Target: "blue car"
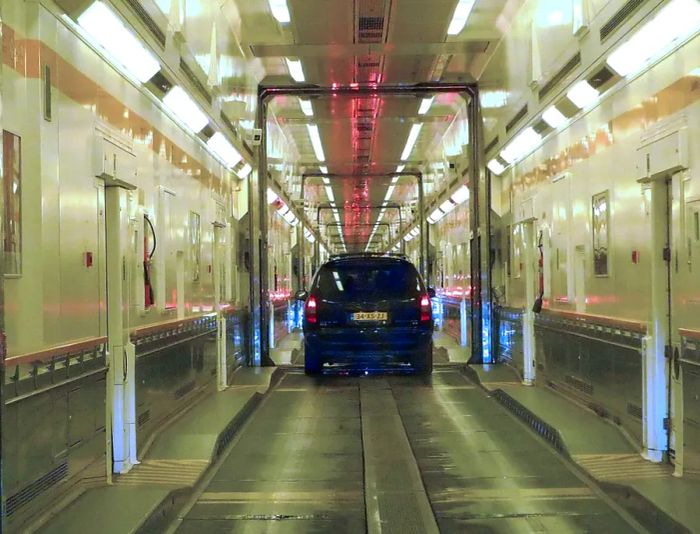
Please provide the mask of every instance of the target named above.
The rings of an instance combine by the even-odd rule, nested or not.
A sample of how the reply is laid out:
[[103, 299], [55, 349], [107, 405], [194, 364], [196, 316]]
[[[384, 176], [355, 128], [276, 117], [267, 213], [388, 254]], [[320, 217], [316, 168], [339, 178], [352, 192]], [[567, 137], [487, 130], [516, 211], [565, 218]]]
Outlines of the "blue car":
[[402, 256], [362, 254], [334, 256], [318, 270], [308, 291], [299, 291], [297, 298], [305, 301], [303, 322], [306, 374], [313, 375], [321, 373], [325, 366], [362, 371], [390, 370], [411, 371], [421, 374], [431, 374], [433, 365], [433, 323], [431, 297], [435, 293], [427, 288], [413, 264]]

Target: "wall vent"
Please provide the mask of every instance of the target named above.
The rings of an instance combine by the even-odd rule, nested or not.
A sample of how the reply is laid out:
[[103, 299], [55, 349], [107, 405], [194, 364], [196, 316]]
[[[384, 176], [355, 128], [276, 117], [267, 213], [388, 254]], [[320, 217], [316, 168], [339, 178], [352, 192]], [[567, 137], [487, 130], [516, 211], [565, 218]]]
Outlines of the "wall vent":
[[137, 420], [137, 429], [145, 424], [150, 420], [151, 416], [150, 410], [147, 410], [138, 415]]
[[628, 403], [627, 406], [627, 413], [632, 416], [641, 420], [643, 417], [643, 412], [641, 407], [637, 405], [632, 403]]
[[192, 380], [181, 387], [175, 391], [174, 396], [175, 399], [179, 399], [183, 397], [190, 392], [194, 390], [195, 386], [195, 382], [196, 381]]
[[204, 99], [206, 101], [211, 104], [212, 99], [211, 95], [205, 86], [196, 75], [182, 57], [180, 63], [180, 68], [183, 73], [191, 84], [200, 94]]
[[497, 146], [499, 142], [499, 138], [497, 135], [493, 140], [486, 145], [484, 154], [487, 154]]
[[367, 31], [383, 31], [384, 23], [384, 17], [359, 17], [358, 24], [358, 29], [360, 32]]
[[16, 493], [7, 498], [6, 505], [6, 510], [7, 516], [9, 516], [41, 494], [65, 478], [68, 473], [68, 462], [64, 462], [45, 474]]
[[506, 126], [506, 132], [511, 131], [517, 124], [521, 120], [527, 115], [528, 111], [528, 107], [526, 104], [508, 123]]
[[633, 14], [640, 6], [644, 4], [646, 0], [629, 0], [600, 28], [600, 41], [602, 42], [609, 36]]
[[577, 67], [581, 64], [581, 55], [579, 51], [539, 90], [538, 97], [540, 101], [568, 75]]
[[564, 378], [565, 383], [570, 386], [588, 395], [592, 395], [594, 389], [592, 384], [571, 375], [566, 375]]
[[126, 3], [138, 18], [146, 27], [155, 39], [164, 47], [166, 42], [166, 38], [165, 34], [147, 12], [142, 6], [140, 0], [126, 0]]

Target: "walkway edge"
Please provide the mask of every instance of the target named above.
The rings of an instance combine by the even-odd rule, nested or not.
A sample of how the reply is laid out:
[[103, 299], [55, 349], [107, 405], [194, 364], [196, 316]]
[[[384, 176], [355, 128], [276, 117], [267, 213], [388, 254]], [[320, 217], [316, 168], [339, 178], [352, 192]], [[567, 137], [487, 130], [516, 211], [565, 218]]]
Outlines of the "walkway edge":
[[144, 534], [162, 531], [164, 527], [171, 523], [177, 513], [191, 497], [199, 483], [206, 475], [242, 427], [247, 421], [266, 395], [276, 386], [283, 374], [283, 370], [278, 366], [272, 374], [267, 388], [264, 393], [255, 392], [238, 412], [232, 418], [225, 428], [220, 432], [208, 464], [192, 486], [173, 489], [161, 502], [156, 505], [150, 515], [140, 524], [131, 531], [139, 534]]
[[591, 480], [610, 498], [630, 514], [644, 526], [652, 531], [688, 533], [693, 532], [688, 528], [680, 523], [629, 485], [612, 483], [598, 480], [571, 458], [566, 444], [559, 431], [501, 389], [490, 389], [485, 386], [480, 379], [478, 373], [466, 365], [463, 369], [463, 374], [494, 398], [514, 415], [533, 430], [571, 463], [576, 470]]

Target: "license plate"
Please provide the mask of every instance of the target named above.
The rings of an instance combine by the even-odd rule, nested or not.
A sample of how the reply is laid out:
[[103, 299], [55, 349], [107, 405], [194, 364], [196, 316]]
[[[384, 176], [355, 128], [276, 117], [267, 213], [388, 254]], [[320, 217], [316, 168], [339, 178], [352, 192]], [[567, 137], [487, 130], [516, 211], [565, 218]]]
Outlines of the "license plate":
[[356, 312], [352, 314], [352, 320], [361, 322], [364, 321], [386, 321], [388, 318], [388, 312], [372, 311], [374, 312]]

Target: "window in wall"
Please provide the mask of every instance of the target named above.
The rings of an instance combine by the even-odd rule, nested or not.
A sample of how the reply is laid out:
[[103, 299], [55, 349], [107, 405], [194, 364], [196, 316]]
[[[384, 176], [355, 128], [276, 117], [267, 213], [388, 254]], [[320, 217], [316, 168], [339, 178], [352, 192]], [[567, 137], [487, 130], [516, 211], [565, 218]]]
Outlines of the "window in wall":
[[21, 275], [21, 251], [22, 247], [21, 238], [21, 183], [22, 179], [21, 164], [21, 138], [11, 132], [3, 131], [3, 185], [4, 207], [4, 275], [17, 276]]
[[200, 281], [201, 252], [201, 219], [199, 214], [191, 211], [189, 214], [190, 261], [192, 277], [192, 281]]
[[594, 272], [595, 276], [609, 276], [609, 270], [608, 254], [609, 248], [609, 191], [604, 191], [593, 196], [592, 201], [592, 218], [593, 240]]

